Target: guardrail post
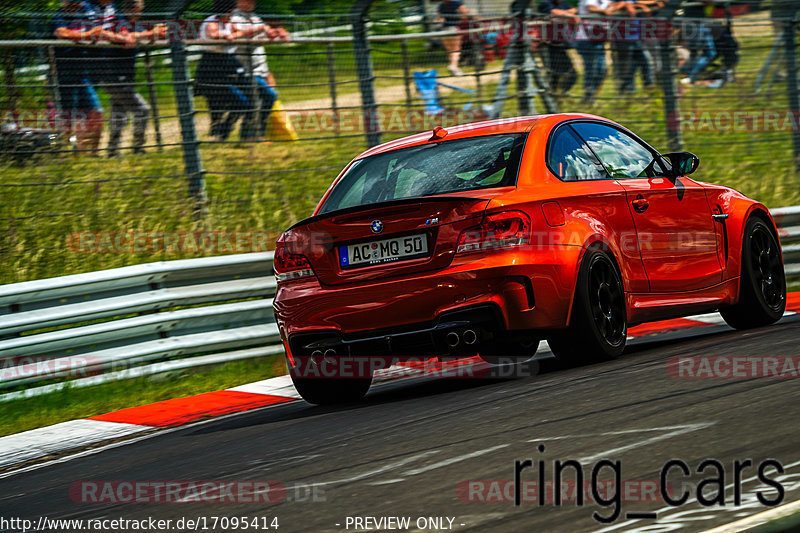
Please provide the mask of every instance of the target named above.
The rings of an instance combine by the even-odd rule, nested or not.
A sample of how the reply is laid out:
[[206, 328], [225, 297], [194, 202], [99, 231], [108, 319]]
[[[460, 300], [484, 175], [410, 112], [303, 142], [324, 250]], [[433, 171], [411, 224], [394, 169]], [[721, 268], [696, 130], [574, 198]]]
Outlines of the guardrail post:
[[202, 216], [207, 201], [204, 174], [195, 125], [193, 99], [191, 91], [185, 43], [181, 40], [176, 39], [171, 42], [170, 49], [172, 64], [172, 74], [182, 136], [182, 149], [186, 173], [188, 178], [189, 193], [195, 200], [195, 214]]
[[350, 12], [350, 17], [353, 30], [353, 38], [356, 66], [362, 100], [362, 106], [366, 135], [366, 140], [368, 147], [376, 146], [381, 143], [381, 133], [379, 127], [377, 113], [377, 105], [374, 92], [374, 79], [369, 44], [367, 39], [366, 14], [369, 8], [375, 0], [356, 0]]
[[[797, 19], [798, 8], [793, 2], [791, 6], [787, 1], [780, 14], [783, 19], [783, 28], [787, 75], [787, 92], [790, 110], [795, 122], [800, 118], [800, 92], [798, 88], [798, 77]], [[795, 169], [797, 174], [800, 174], [800, 128], [794, 127], [792, 133]]]

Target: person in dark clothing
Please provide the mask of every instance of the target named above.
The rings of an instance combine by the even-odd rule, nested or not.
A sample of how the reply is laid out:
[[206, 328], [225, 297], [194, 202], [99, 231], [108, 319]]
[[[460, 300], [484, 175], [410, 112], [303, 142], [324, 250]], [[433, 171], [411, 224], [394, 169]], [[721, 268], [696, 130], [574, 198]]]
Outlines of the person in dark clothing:
[[[462, 20], [469, 16], [469, 12], [462, 2], [455, 0], [442, 0], [438, 8], [438, 20], [442, 25], [443, 29], [448, 30], [457, 29]], [[455, 76], [459, 76], [464, 75], [459, 66], [461, 51], [461, 35], [455, 35], [442, 38], [442, 42], [449, 56], [449, 61], [448, 70]]]
[[[132, 148], [134, 153], [143, 153], [144, 149], [146, 128], [150, 112], [150, 108], [145, 100], [135, 89], [135, 64], [138, 51], [136, 47], [127, 46], [110, 50], [108, 57], [114, 60], [108, 65], [107, 84], [104, 88], [110, 97], [111, 107], [110, 130], [108, 149], [108, 157], [117, 156], [122, 133], [128, 123], [130, 114], [133, 120], [133, 139]], [[125, 19], [117, 29], [118, 33], [133, 38], [136, 42], [164, 38], [166, 34], [166, 27], [162, 25], [149, 29], [142, 26], [138, 20], [144, 8], [144, 0], [122, 0], [121, 6]]]
[[[643, 85], [645, 89], [655, 86], [655, 80], [652, 59], [650, 52], [644, 45], [641, 23], [632, 19], [626, 26], [623, 39], [615, 43], [618, 53], [617, 58], [620, 64], [619, 70], [620, 82], [620, 91], [624, 93], [635, 93], [636, 82], [635, 80], [637, 71], [641, 71]], [[650, 7], [644, 3], [633, 0], [624, 0], [632, 7], [627, 14], [634, 19], [639, 13], [650, 14]]]
[[577, 16], [577, 8], [572, 6], [564, 0], [543, 0], [538, 7], [538, 11], [553, 18], [555, 23], [551, 26], [554, 30], [549, 40], [545, 41], [542, 49], [548, 74], [550, 90], [557, 96], [563, 95], [569, 92], [577, 80], [577, 73], [573, 63], [568, 54], [570, 43], [562, 38], [572, 32], [562, 32], [557, 30], [556, 24], [561, 25], [574, 21]]
[[195, 74], [196, 93], [206, 97], [208, 104], [211, 121], [210, 137], [215, 141], [226, 141], [238, 119], [246, 116], [254, 107], [248, 95], [252, 85], [245, 66], [236, 57], [236, 45], [229, 40], [236, 30], [231, 18], [236, 5], [235, 0], [215, 0], [213, 10], [215, 14], [205, 19], [200, 28], [200, 39], [205, 40], [218, 41], [220, 44], [206, 45]]
[[[58, 92], [58, 109], [60, 113], [59, 121], [67, 134], [75, 133], [78, 149], [96, 155], [99, 147], [103, 124], [103, 111], [94, 85], [93, 72], [89, 61], [96, 57], [96, 51], [83, 46], [55, 48], [55, 80]], [[97, 5], [88, 1], [63, 0], [62, 6], [57, 12], [53, 21], [53, 35], [57, 38], [87, 43], [94, 42], [102, 38], [102, 23], [100, 11]]]
[[698, 74], [717, 57], [717, 52], [711, 29], [705, 20], [706, 14], [706, 5], [710, 2], [693, 2], [684, 8], [684, 15], [688, 20], [683, 22], [683, 30], [690, 53], [689, 60], [679, 69], [686, 76], [680, 80], [684, 85], [692, 85], [697, 79]]

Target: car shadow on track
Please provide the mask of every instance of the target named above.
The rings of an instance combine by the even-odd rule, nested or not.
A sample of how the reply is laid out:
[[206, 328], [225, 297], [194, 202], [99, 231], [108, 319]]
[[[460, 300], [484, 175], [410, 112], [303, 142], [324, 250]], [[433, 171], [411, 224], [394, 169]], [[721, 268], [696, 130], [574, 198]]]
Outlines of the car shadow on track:
[[786, 316], [776, 325], [750, 330], [745, 333], [736, 331], [726, 326], [710, 326], [689, 330], [676, 331], [649, 337], [641, 337], [629, 344], [621, 358], [610, 363], [600, 363], [578, 367], [564, 364], [552, 357], [539, 358], [522, 364], [493, 367], [484, 366], [482, 370], [468, 375], [410, 377], [376, 384], [363, 401], [355, 403], [327, 406], [315, 406], [300, 400], [247, 412], [206, 423], [187, 434], [203, 434], [253, 426], [259, 426], [343, 412], [350, 412], [403, 402], [429, 398], [474, 389], [479, 389], [521, 379], [533, 379], [542, 375], [568, 375], [572, 372], [582, 376], [581, 370], [595, 367], [599, 370], [610, 364], [618, 368], [618, 363], [637, 362], [637, 358], [645, 354], [655, 354], [658, 359], [672, 355], [676, 348], [699, 342], [704, 345], [708, 342], [717, 343], [746, 335], [750, 338], [774, 334], [782, 326], [797, 327], [800, 323], [800, 315]]

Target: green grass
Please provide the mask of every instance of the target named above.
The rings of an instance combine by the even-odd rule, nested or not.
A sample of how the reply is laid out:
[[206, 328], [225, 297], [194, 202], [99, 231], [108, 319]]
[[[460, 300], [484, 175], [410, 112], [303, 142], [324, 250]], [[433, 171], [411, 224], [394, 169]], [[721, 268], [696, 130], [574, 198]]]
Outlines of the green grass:
[[238, 361], [215, 366], [155, 375], [150, 377], [108, 383], [90, 387], [66, 389], [46, 395], [7, 402], [0, 404], [4, 414], [0, 421], [0, 436], [7, 435], [70, 420], [95, 416], [121, 409], [228, 388], [285, 374], [285, 364], [282, 356], [270, 356], [264, 358]]

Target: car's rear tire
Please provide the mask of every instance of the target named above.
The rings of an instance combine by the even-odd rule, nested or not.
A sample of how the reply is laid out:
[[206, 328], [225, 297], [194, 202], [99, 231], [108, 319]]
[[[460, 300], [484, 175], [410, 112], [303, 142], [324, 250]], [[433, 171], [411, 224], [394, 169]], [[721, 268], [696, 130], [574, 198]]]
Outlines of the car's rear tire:
[[742, 257], [739, 302], [732, 307], [721, 310], [722, 317], [733, 328], [742, 330], [765, 326], [778, 321], [784, 314], [786, 303], [786, 286], [784, 269], [779, 243], [767, 224], [760, 218], [753, 216], [748, 221], [745, 228], [742, 246]]
[[548, 338], [548, 344], [559, 362], [567, 366], [571, 366], [615, 359], [621, 355], [625, 347], [627, 334], [627, 314], [623, 284], [617, 266], [608, 253], [598, 249], [590, 249], [586, 253], [580, 267], [569, 327], [565, 330], [555, 333]]
[[372, 381], [372, 376], [364, 377], [300, 377], [295, 369], [289, 364], [289, 373], [296, 390], [306, 402], [318, 405], [328, 405], [354, 403], [362, 400], [370, 388]]

